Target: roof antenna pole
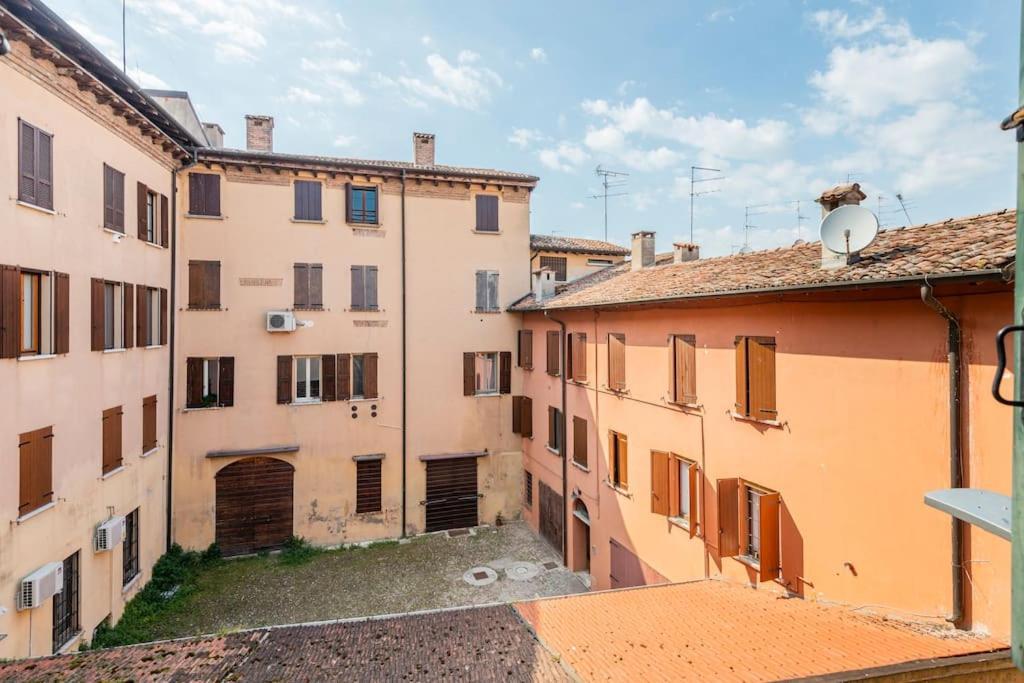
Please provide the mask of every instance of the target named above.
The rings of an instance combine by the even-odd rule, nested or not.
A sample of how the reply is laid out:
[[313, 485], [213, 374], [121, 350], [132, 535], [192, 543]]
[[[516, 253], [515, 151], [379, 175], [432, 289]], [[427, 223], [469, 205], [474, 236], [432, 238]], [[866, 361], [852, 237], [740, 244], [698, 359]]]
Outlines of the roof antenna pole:
[[896, 193], [896, 197], [900, 205], [902, 210], [906, 217], [908, 224], [912, 226], [913, 222], [909, 215], [902, 193]]
[[719, 176], [704, 178], [697, 178], [697, 171], [706, 172], [721, 173], [720, 169], [696, 166], [691, 165], [690, 169], [691, 173], [690, 184], [690, 235], [689, 240], [691, 244], [694, 243], [694, 198], [707, 194], [718, 192], [720, 189], [707, 190], [700, 192], [696, 192], [694, 187], [696, 183], [715, 181], [724, 179], [724, 176]]
[[123, 68], [123, 72], [127, 75], [126, 60], [126, 4], [127, 0], [122, 0], [122, 46]]
[[612, 171], [605, 169], [599, 164], [595, 170], [595, 174], [602, 178], [602, 186], [603, 190], [601, 194], [594, 195], [590, 195], [589, 198], [594, 199], [603, 199], [604, 209], [604, 240], [608, 241], [608, 198], [628, 195], [628, 192], [617, 192], [609, 193], [609, 189], [614, 189], [624, 187], [627, 181], [623, 179], [621, 180], [608, 180], [612, 177], [619, 177], [624, 178], [628, 176], [628, 173]]

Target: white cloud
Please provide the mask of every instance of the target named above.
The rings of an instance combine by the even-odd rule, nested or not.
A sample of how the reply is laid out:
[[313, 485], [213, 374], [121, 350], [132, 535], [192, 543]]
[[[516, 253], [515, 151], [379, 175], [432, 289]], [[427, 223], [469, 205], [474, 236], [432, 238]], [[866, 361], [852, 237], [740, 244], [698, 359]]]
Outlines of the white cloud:
[[503, 86], [503, 81], [497, 73], [487, 67], [475, 65], [480, 56], [468, 50], [459, 53], [457, 64], [453, 64], [437, 53], [427, 56], [426, 61], [431, 74], [429, 79], [407, 76], [400, 76], [396, 81], [410, 93], [420, 98], [439, 101], [458, 107], [477, 111], [491, 100], [492, 88]]
[[350, 135], [341, 134], [336, 136], [333, 142], [333, 146], [340, 148], [345, 148], [351, 146], [355, 141], [357, 137]]
[[813, 13], [810, 18], [819, 31], [828, 37], [835, 39], [847, 39], [856, 38], [878, 30], [886, 24], [886, 12], [880, 7], [875, 7], [871, 14], [858, 20], [852, 20], [846, 12], [838, 9], [820, 10]]
[[629, 91], [639, 84], [634, 80], [625, 80], [618, 85], [616, 89], [617, 94], [621, 97], [625, 97]]
[[546, 63], [548, 59], [546, 52], [543, 48], [539, 47], [535, 47], [530, 50], [530, 57], [533, 61], [541, 63]]
[[143, 88], [152, 89], [169, 89], [170, 87], [164, 80], [153, 74], [136, 67], [129, 67], [127, 75], [139, 85]]
[[285, 99], [290, 102], [306, 104], [316, 104], [324, 102], [323, 96], [301, 87], [292, 86], [288, 88]]
[[538, 131], [534, 129], [518, 128], [513, 130], [512, 134], [509, 136], [508, 141], [522, 149], [524, 149], [533, 143], [543, 139], [543, 135]]
[[341, 73], [351, 75], [358, 73], [362, 67], [362, 63], [346, 58], [327, 58], [315, 60], [303, 57], [300, 64], [302, 70], [315, 73]]
[[577, 145], [562, 141], [556, 147], [541, 150], [538, 154], [538, 158], [543, 165], [553, 170], [568, 172], [572, 172], [581, 164], [586, 161], [589, 157], [585, 150]]
[[431, 36], [427, 35], [423, 35], [420, 40], [422, 45], [428, 47], [433, 46], [434, 42]]
[[584, 208], [584, 202], [575, 201], [570, 203], [570, 208], [576, 210], [580, 210]]
[[463, 49], [458, 54], [457, 59], [460, 64], [471, 64], [479, 61], [480, 55], [474, 51]]

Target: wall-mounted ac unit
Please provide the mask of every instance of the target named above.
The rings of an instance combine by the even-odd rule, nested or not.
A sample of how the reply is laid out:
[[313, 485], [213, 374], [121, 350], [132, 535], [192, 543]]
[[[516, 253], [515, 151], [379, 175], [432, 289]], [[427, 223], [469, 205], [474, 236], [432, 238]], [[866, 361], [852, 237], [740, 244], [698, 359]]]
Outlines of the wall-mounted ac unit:
[[266, 319], [266, 328], [268, 332], [290, 332], [296, 330], [296, 320], [294, 314], [289, 311], [268, 311]]
[[62, 592], [63, 586], [63, 564], [59, 562], [54, 562], [44, 565], [24, 578], [19, 584], [16, 602], [17, 610], [33, 609], [40, 606], [48, 599], [58, 593]]
[[111, 550], [123, 540], [125, 533], [125, 516], [115, 516], [98, 525], [95, 531], [94, 542], [94, 549], [97, 553]]

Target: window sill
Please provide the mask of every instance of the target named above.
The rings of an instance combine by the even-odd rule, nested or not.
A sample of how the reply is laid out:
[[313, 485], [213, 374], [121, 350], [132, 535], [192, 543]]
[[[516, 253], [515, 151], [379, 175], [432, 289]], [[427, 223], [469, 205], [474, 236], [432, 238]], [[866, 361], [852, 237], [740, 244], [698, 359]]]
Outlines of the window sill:
[[224, 220], [226, 217], [223, 215], [207, 215], [186, 213], [185, 212], [184, 217], [192, 219], [207, 220]]
[[620, 389], [611, 387], [606, 385], [607, 386], [602, 387], [609, 392], [613, 394], [618, 395], [625, 396], [630, 394], [629, 388], [622, 388]]
[[379, 397], [351, 397], [347, 399], [341, 399], [341, 401], [353, 403], [358, 403], [377, 402], [383, 399]]
[[359, 222], [347, 221], [346, 224], [351, 227], [355, 229], [378, 229], [382, 228], [382, 223], [365, 223]]
[[124, 464], [122, 464], [117, 467], [105, 473], [103, 473], [100, 479], [105, 480], [109, 479], [113, 477], [126, 469]]
[[668, 519], [670, 523], [685, 530], [690, 531], [690, 524], [689, 520], [679, 517], [674, 517], [670, 516]]
[[140, 456], [141, 459], [145, 459], [151, 456], [159, 451], [159, 446], [154, 446], [154, 447], [142, 453]]
[[294, 217], [290, 218], [290, 222], [298, 224], [319, 224], [323, 225], [328, 222], [324, 219], [301, 219]]
[[574, 385], [581, 387], [585, 387], [589, 386], [589, 382], [585, 380], [580, 380], [568, 379], [567, 382]]
[[591, 469], [585, 465], [579, 463], [572, 459], [571, 464], [578, 469], [584, 472], [589, 473]]
[[545, 450], [552, 454], [560, 457], [560, 454], [557, 448], [554, 448], [547, 444], [545, 444]]
[[492, 315], [501, 314], [503, 311], [500, 309], [471, 309], [471, 312], [475, 314], [485, 314]]
[[293, 400], [290, 405], [300, 405], [298, 406], [307, 405], [319, 405], [323, 403], [322, 399], [309, 399]]
[[690, 403], [668, 400], [667, 403], [672, 406], [682, 409], [687, 410], [699, 410], [703, 409], [703, 405], [698, 403]]
[[732, 419], [740, 421], [766, 425], [774, 427], [782, 427], [784, 422], [777, 420], [764, 420], [749, 416], [742, 415], [730, 410], [729, 414]]
[[617, 493], [629, 499], [633, 499], [633, 494], [627, 490], [613, 483], [609, 480], [605, 480], [603, 484]]
[[22, 355], [17, 358], [18, 362], [26, 362], [56, 358], [58, 354], [54, 354], [49, 354]]
[[16, 204], [20, 206], [52, 216], [56, 216], [57, 212], [53, 209], [51, 209], [40, 206], [21, 200], [16, 200]]
[[101, 226], [103, 231], [109, 234], [123, 238], [126, 238], [127, 236], [125, 232], [108, 226]]
[[220, 410], [224, 407], [220, 405], [212, 405], [208, 406], [202, 406], [186, 407], [181, 410], [185, 413], [192, 412], [211, 411]]
[[37, 516], [55, 507], [56, 505], [56, 501], [52, 501], [15, 519], [15, 524], [20, 525]]
[[760, 565], [759, 561], [752, 558], [748, 556], [742, 555], [738, 555], [733, 558], [740, 563], [745, 565], [758, 572], [760, 572]]
[[155, 349], [159, 349], [163, 348], [163, 344], [157, 344], [155, 345], [148, 345], [144, 347], [143, 348], [147, 350]]
[[499, 230], [495, 231], [493, 230], [480, 230], [475, 228], [471, 231], [476, 234], [487, 235], [501, 235], [504, 233]]
[[220, 311], [227, 310], [219, 306], [196, 306], [188, 305], [185, 310], [192, 311]]
[[486, 398], [497, 397], [501, 396], [501, 392], [496, 391], [492, 392], [479, 392], [472, 395], [477, 398]]
[[149, 247], [161, 250], [167, 250], [167, 247], [164, 247], [163, 245], [148, 241], [149, 240], [139, 240], [144, 244]]
[[382, 313], [386, 312], [385, 309], [379, 308], [365, 308], [352, 307], [345, 309], [347, 312], [360, 313]]
[[127, 352], [125, 348], [115, 348], [113, 349], [104, 349], [101, 353], [108, 354], [114, 354]]
[[56, 655], [60, 655], [67, 654], [78, 642], [82, 635], [83, 631], [78, 631], [70, 639], [55, 652]]
[[139, 582], [141, 575], [141, 571], [140, 571], [122, 587], [122, 594], [125, 594], [131, 591]]

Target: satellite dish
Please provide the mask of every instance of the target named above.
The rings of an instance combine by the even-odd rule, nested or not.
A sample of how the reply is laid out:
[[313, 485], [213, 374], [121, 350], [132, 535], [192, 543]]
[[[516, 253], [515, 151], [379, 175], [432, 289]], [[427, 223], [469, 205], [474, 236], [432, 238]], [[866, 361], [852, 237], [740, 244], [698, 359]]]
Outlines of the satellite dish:
[[845, 205], [837, 208], [824, 217], [821, 223], [820, 230], [821, 241], [826, 248], [834, 253], [850, 255], [860, 251], [871, 244], [878, 232], [878, 218], [868, 209], [858, 205]]

